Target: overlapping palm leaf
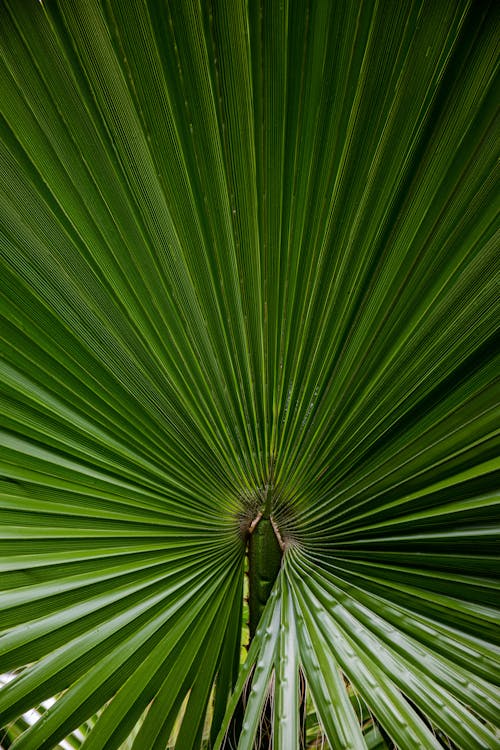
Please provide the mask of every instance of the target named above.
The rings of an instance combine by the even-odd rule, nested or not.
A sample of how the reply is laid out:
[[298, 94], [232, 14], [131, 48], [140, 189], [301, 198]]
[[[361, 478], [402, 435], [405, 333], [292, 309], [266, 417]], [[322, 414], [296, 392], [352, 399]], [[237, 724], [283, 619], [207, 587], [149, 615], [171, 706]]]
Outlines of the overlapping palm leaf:
[[[117, 748], [135, 731], [134, 750], [165, 748], [175, 726], [176, 747], [187, 750], [209, 741], [220, 748], [242, 691], [248, 696], [238, 748], [253, 748], [269, 690], [273, 696], [275, 749], [299, 747], [300, 671], [330, 747], [364, 749], [387, 738], [401, 749], [440, 748], [446, 737], [464, 750], [498, 747], [498, 548], [498, 418], [493, 387], [496, 324], [494, 262], [498, 241], [495, 109], [498, 15], [492, 2], [210, 2], [151, 0], [2, 1], [0, 16], [1, 455], [1, 601], [0, 672], [20, 671], [0, 691], [1, 726], [55, 695], [59, 698], [13, 742], [17, 750], [49, 749], [98, 712], [84, 749]], [[286, 546], [281, 571], [244, 665], [240, 670], [245, 530], [272, 475], [275, 519]], [[377, 721], [369, 739], [355, 701]]]

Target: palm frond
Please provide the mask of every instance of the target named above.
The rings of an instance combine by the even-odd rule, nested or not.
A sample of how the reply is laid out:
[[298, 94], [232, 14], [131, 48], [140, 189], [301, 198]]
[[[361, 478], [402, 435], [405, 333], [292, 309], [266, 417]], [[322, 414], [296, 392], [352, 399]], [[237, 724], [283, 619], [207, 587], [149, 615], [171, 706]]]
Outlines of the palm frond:
[[[0, 727], [12, 727], [14, 750], [50, 750], [94, 716], [84, 750], [136, 749], [229, 747], [233, 717], [243, 706], [238, 749], [253, 748], [270, 710], [274, 750], [292, 750], [319, 731], [332, 748], [456, 748], [484, 750], [498, 747], [498, 448], [496, 250], [498, 246], [497, 119], [499, 11], [489, 2], [220, 2], [136, 0], [3, 0], [0, 9], [0, 110], [1, 570], [0, 673], [17, 673], [0, 691]], [[284, 544], [283, 563], [243, 664], [241, 657], [246, 536], [272, 480], [272, 520]], [[57, 696], [30, 727], [21, 717]], [[300, 719], [305, 705], [312, 716], [304, 728]]]

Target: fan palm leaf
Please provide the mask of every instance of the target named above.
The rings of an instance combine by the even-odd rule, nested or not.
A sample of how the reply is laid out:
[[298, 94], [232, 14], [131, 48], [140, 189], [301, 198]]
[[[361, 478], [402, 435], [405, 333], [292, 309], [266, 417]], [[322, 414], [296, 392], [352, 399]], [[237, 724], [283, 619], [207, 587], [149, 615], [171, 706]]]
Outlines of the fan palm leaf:
[[[331, 748], [498, 748], [498, 408], [493, 379], [498, 367], [495, 252], [499, 246], [496, 113], [498, 10], [487, 2], [218, 2], [137, 0], [3, 0], [0, 8], [1, 518], [0, 673], [15, 675], [0, 690], [0, 722], [16, 750], [49, 750], [67, 738], [85, 749], [253, 748], [265, 735], [276, 750], [293, 750], [319, 729]], [[249, 609], [242, 608], [246, 551], [250, 534], [250, 642], [247, 658], [241, 656]], [[31, 725], [22, 716], [46, 702]]]

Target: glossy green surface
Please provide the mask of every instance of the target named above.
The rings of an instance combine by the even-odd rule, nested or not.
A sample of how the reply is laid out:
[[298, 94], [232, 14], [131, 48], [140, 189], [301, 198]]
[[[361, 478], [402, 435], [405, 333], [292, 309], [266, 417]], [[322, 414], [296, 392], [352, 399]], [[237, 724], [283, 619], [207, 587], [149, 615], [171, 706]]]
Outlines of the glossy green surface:
[[[310, 742], [321, 733], [332, 750], [396, 745], [401, 750], [497, 750], [500, 682], [498, 321], [498, 2], [447, 0], [0, 0], [0, 674], [12, 677], [0, 690], [0, 725], [10, 732], [13, 750], [51, 750], [65, 738], [90, 750], [191, 750], [220, 747], [242, 693], [247, 694], [238, 750], [252, 750], [271, 693], [273, 750], [297, 750], [300, 737], [300, 673], [306, 679]], [[272, 516], [288, 545], [244, 664], [241, 655], [245, 530], [262, 506], [262, 489], [273, 478]], [[34, 706], [43, 716], [31, 727], [24, 714]], [[271, 531], [263, 520], [256, 529], [255, 544]], [[273, 578], [265, 561], [258, 578]], [[261, 545], [259, 560], [273, 547]]]

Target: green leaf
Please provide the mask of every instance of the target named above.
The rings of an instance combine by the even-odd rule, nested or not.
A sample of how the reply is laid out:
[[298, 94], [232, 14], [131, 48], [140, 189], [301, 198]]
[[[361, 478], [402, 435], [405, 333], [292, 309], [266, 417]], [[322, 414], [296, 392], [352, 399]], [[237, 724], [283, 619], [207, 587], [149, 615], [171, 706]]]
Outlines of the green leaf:
[[300, 750], [320, 740], [339, 750], [372, 748], [489, 750], [498, 747], [499, 575], [498, 293], [495, 274], [499, 227], [497, 102], [499, 14], [494, 2], [412, 0], [347, 2], [176, 0], [4, 0], [0, 8], [0, 629], [0, 720], [5, 744], [20, 750], [73, 746], [147, 750], [265, 746]]

